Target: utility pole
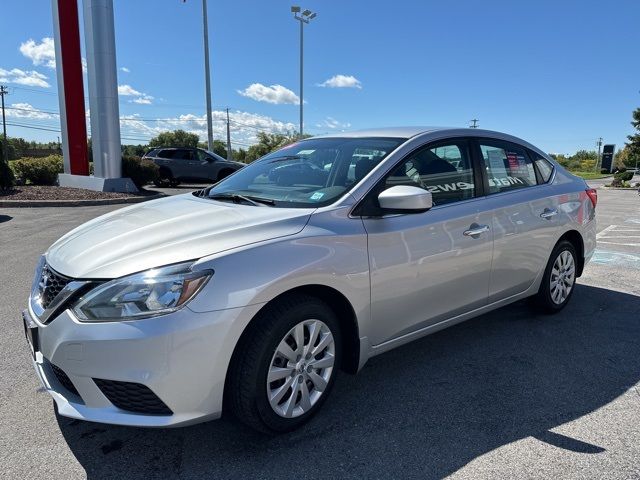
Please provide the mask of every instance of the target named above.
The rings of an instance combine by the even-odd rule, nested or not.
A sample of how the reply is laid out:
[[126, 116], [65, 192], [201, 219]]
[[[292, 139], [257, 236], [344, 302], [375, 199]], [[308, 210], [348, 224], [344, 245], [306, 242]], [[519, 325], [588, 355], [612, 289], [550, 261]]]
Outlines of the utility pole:
[[206, 99], [207, 119], [208, 147], [209, 151], [213, 151], [213, 129], [212, 122], [211, 87], [210, 76], [209, 53], [208, 28], [207, 9], [207, 0], [202, 0], [203, 24], [204, 47], [205, 77]]
[[8, 149], [6, 128], [5, 109], [4, 97], [8, 92], [7, 87], [3, 85], [0, 85], [0, 92], [2, 113], [3, 133], [3, 160], [6, 165], [8, 165]]
[[226, 123], [227, 127], [227, 160], [232, 160], [232, 151], [231, 142], [230, 129], [229, 108], [226, 108], [226, 115], [227, 119]]
[[307, 9], [301, 12], [301, 7], [297, 6], [292, 6], [291, 11], [294, 15], [295, 20], [299, 21], [300, 25], [300, 82], [299, 93], [300, 91], [299, 100], [300, 103], [299, 108], [300, 115], [299, 126], [299, 136], [302, 137], [303, 133], [303, 59], [303, 40], [304, 24], [309, 24], [311, 20], [315, 18], [317, 14]]
[[598, 172], [599, 171], [598, 166], [601, 161], [601, 147], [603, 143], [603, 139], [604, 138], [600, 137], [599, 138], [596, 143], [596, 144], [598, 148], [598, 155], [596, 161], [596, 172]]
[[470, 128], [478, 128], [478, 124], [479, 120], [477, 119], [473, 119], [471, 120], [472, 124], [471, 126], [470, 124]]

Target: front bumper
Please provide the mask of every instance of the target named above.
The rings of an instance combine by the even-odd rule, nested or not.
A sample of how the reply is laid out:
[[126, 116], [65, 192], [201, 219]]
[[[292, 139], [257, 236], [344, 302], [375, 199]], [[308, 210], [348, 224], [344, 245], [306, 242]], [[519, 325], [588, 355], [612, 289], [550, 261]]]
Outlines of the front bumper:
[[[262, 305], [253, 305], [246, 307], [197, 314], [187, 307], [168, 315], [148, 319], [126, 322], [80, 323], [68, 309], [45, 325], [37, 321], [33, 312], [29, 311], [31, 318], [38, 326], [39, 350], [34, 354], [33, 364], [43, 386], [53, 397], [62, 416], [97, 422], [133, 426], [156, 427], [181, 426], [217, 418], [221, 415], [224, 384], [227, 370], [233, 350], [245, 326]], [[117, 407], [96, 383], [96, 379], [142, 385], [155, 394], [170, 410], [170, 414], [150, 414], [130, 411]], [[56, 367], [64, 372], [62, 382]]]

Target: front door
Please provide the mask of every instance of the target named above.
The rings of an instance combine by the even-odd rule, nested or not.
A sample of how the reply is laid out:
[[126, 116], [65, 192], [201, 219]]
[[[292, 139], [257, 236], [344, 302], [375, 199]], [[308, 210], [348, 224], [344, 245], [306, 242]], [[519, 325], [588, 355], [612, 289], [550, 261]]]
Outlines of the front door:
[[370, 266], [372, 331], [370, 341], [376, 345], [483, 306], [487, 303], [493, 249], [492, 215], [486, 204], [479, 169], [470, 156], [470, 142], [461, 138], [427, 145], [413, 152], [388, 174], [370, 194], [374, 196], [385, 189], [395, 185], [411, 185], [430, 190], [435, 206], [427, 212], [395, 215], [363, 216], [364, 225], [368, 235], [368, 249]]

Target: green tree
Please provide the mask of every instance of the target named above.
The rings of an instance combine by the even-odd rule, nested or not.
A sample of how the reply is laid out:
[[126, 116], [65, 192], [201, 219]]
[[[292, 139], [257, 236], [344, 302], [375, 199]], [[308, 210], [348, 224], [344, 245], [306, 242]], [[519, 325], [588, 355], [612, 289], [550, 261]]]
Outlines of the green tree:
[[616, 152], [614, 159], [614, 167], [617, 169], [621, 167], [630, 168], [635, 168], [635, 160], [633, 160], [631, 155], [629, 146], [624, 145], [626, 146]]
[[249, 163], [271, 152], [281, 148], [294, 142], [299, 138], [293, 134], [286, 134], [288, 135], [271, 133], [259, 132], [257, 135], [258, 143], [248, 148], [245, 160], [248, 164]]
[[233, 152], [233, 159], [236, 161], [245, 162], [246, 160], [247, 155], [247, 151], [242, 148], [239, 149]]
[[628, 161], [627, 165], [635, 167], [636, 162], [640, 163], [640, 108], [636, 108], [632, 114], [632, 119], [631, 124], [637, 132], [627, 137], [629, 141], [626, 146], [629, 150]]
[[131, 156], [142, 157], [146, 153], [147, 149], [147, 145], [143, 145], [139, 144], [139, 145], [121, 145], [122, 156]]
[[189, 147], [196, 148], [199, 142], [199, 138], [197, 134], [190, 133], [180, 129], [179, 130], [169, 131], [160, 133], [159, 135], [151, 139], [148, 145], [150, 147]]

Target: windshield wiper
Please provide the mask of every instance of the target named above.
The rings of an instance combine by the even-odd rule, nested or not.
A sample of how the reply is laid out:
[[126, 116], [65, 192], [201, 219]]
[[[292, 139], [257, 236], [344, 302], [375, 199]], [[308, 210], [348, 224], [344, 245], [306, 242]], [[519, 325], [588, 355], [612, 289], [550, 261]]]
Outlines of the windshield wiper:
[[243, 195], [235, 193], [218, 193], [209, 196], [208, 198], [216, 200], [230, 200], [236, 203], [244, 202], [256, 206], [262, 206], [266, 205], [273, 206], [275, 205], [275, 201], [271, 199]]
[[308, 157], [301, 155], [287, 155], [285, 156], [280, 156], [272, 158], [268, 160], [268, 163], [274, 163], [288, 160], [303, 159], [307, 158]]

